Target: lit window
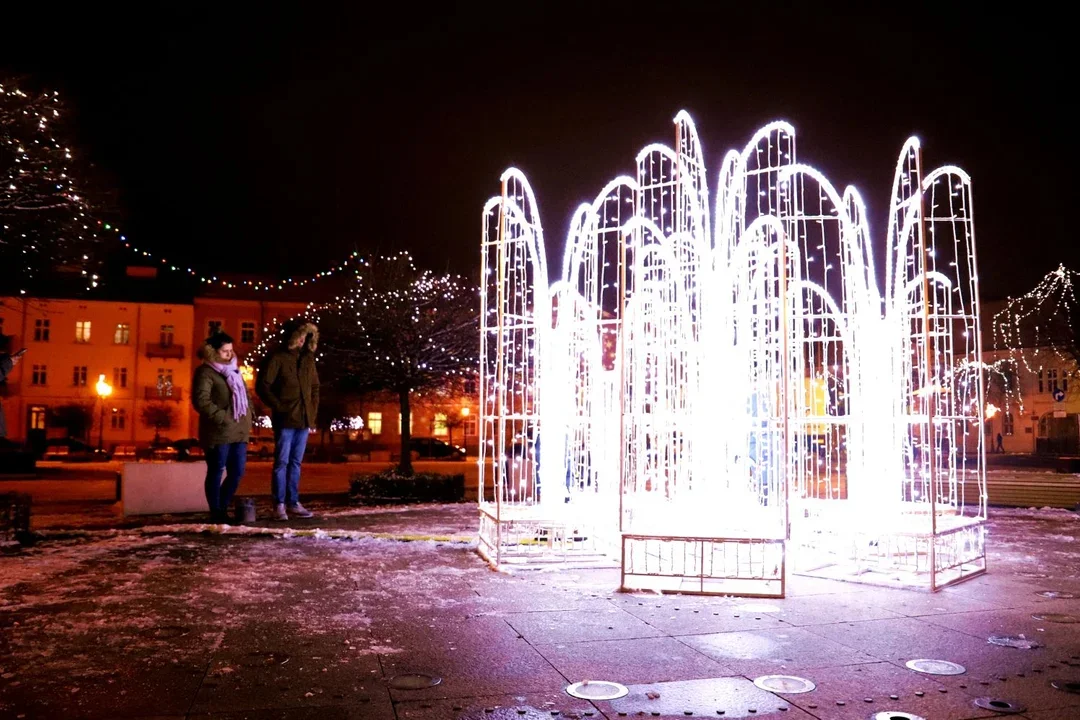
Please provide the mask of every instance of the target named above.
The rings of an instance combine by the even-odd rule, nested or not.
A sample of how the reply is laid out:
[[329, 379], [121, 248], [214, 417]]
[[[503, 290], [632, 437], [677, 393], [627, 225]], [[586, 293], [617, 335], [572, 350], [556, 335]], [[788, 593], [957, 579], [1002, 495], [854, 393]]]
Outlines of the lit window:
[[87, 382], [87, 366], [75, 366], [73, 372], [73, 386], [86, 386]]
[[368, 412], [367, 424], [372, 435], [380, 435], [382, 432], [382, 412]]
[[41, 342], [48, 342], [50, 339], [50, 320], [44, 319], [36, 319], [34, 327], [34, 341]]
[[44, 431], [46, 428], [46, 421], [47, 415], [46, 408], [42, 406], [32, 406], [30, 409], [30, 429]]
[[171, 368], [158, 368], [157, 373], [156, 389], [158, 397], [171, 397], [173, 394], [173, 372]]
[[36, 364], [32, 366], [31, 384], [37, 386], [44, 386], [47, 382], [47, 366], [43, 364], [40, 365]]
[[433, 434], [436, 436], [445, 436], [448, 434], [447, 423], [447, 416], [443, 413], [435, 413], [433, 417]]
[[246, 321], [241, 323], [241, 343], [250, 344], [255, 343], [256, 323]]
[[90, 341], [91, 331], [91, 321], [77, 321], [76, 326], [75, 341], [78, 343], [87, 343]]
[[115, 430], [122, 430], [126, 428], [126, 410], [123, 409], [113, 408], [111, 416], [111, 428]]
[[130, 325], [126, 323], [118, 323], [114, 335], [114, 344], [125, 345], [129, 343], [130, 335]]
[[123, 368], [114, 368], [113, 383], [114, 387], [121, 388], [127, 388], [127, 367]]

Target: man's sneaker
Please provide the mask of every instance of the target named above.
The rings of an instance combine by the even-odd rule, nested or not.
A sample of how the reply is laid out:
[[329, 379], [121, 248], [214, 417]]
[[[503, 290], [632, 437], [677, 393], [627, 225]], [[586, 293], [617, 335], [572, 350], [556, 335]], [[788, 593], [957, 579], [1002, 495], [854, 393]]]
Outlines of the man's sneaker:
[[284, 503], [279, 503], [274, 506], [274, 520], [287, 521], [288, 517]]
[[297, 503], [297, 504], [288, 506], [288, 512], [292, 514], [293, 516], [301, 518], [309, 518], [313, 516], [313, 513], [304, 508], [301, 504]]

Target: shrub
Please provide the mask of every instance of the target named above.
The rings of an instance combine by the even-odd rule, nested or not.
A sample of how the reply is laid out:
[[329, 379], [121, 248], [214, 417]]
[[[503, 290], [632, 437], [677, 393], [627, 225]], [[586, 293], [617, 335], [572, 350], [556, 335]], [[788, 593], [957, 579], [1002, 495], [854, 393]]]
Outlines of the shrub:
[[371, 505], [381, 504], [422, 503], [428, 502], [451, 503], [464, 501], [465, 478], [463, 474], [450, 475], [434, 473], [401, 474], [396, 466], [377, 473], [354, 475], [350, 483], [350, 499], [354, 502]]

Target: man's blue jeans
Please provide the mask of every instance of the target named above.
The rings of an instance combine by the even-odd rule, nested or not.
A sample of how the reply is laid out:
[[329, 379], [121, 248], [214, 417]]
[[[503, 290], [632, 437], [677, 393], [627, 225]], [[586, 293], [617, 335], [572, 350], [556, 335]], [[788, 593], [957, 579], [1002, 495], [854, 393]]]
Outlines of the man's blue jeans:
[[[247, 450], [247, 442], [224, 444], [204, 448], [207, 471], [204, 488], [209, 508], [212, 514], [226, 513], [245, 471]], [[222, 470], [227, 472], [223, 483], [222, 481]]]
[[299, 485], [302, 461], [310, 431], [306, 428], [282, 428], [274, 430], [275, 442], [275, 458], [272, 476], [271, 490], [274, 504], [284, 504], [291, 506], [299, 504]]

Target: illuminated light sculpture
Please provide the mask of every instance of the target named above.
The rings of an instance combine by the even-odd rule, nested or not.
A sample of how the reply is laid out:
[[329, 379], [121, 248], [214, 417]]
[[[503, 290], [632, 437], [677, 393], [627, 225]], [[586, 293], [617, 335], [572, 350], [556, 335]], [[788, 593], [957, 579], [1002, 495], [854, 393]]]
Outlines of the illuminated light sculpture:
[[886, 249], [886, 292], [880, 292], [863, 202], [852, 188], [840, 196], [820, 173], [796, 162], [794, 128], [773, 122], [723, 160], [712, 215], [701, 146], [690, 116], [681, 111], [675, 119], [675, 149], [654, 143], [638, 153], [636, 178], [618, 177], [574, 215], [559, 279], [549, 282], [543, 234], [532, 191], [517, 169], [503, 174], [503, 193], [485, 205], [482, 264], [480, 552], [495, 565], [607, 553], [621, 559], [623, 588], [781, 597], [785, 593], [789, 536], [801, 552], [796, 565], [804, 571], [864, 579], [906, 577], [934, 588], [984, 570], [985, 485], [978, 310], [969, 178], [951, 166], [922, 177], [917, 140], [906, 145], [897, 174]]
[[884, 293], [878, 290], [877, 269], [862, 201], [851, 187], [841, 196], [820, 173], [806, 166], [790, 167], [783, 180], [798, 185], [798, 206], [786, 220], [801, 251], [800, 276], [793, 279], [798, 373], [807, 379], [808, 393], [796, 394], [795, 443], [790, 450], [793, 462], [792, 539], [799, 549], [797, 571], [882, 584], [925, 585], [933, 590], [984, 572], [986, 503], [982, 355], [970, 177], [961, 169], [948, 165], [923, 176], [919, 141], [912, 137], [903, 148], [896, 169], [885, 250]]
[[794, 135], [787, 124], [770, 125], [757, 134], [742, 153], [729, 153], [717, 189], [715, 232], [710, 238], [709, 198], [697, 135], [688, 115], [681, 113], [675, 118], [677, 152], [652, 144], [638, 155], [639, 214], [628, 231], [622, 354], [623, 371], [622, 566], [623, 588], [778, 596], [784, 594], [786, 522], [785, 443], [787, 333], [783, 326], [787, 255], [776, 211], [789, 203], [777, 180], [781, 167], [794, 161]]

